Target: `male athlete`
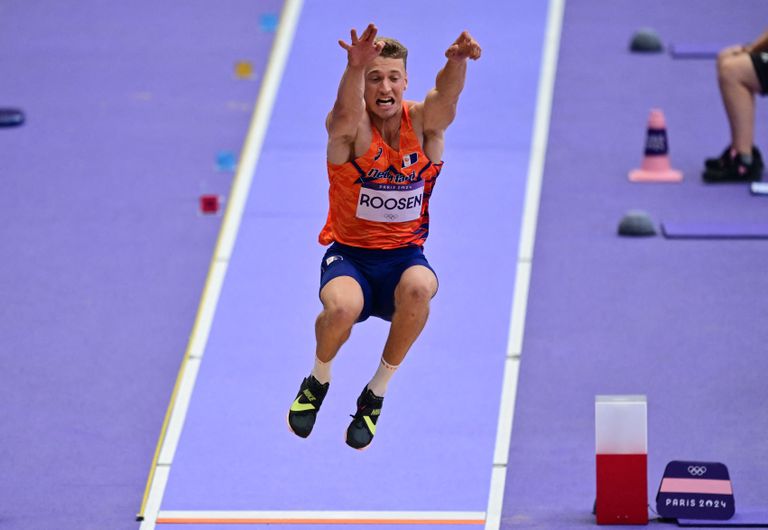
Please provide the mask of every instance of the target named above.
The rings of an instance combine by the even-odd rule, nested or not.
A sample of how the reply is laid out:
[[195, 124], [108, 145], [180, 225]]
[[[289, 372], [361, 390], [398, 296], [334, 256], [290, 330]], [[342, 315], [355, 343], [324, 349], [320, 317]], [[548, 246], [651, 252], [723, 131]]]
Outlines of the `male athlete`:
[[317, 343], [313, 370], [303, 381], [288, 414], [289, 427], [297, 436], [308, 437], [329, 387], [331, 362], [350, 335], [353, 325], [373, 315], [392, 322], [378, 369], [357, 400], [357, 409], [346, 433], [346, 443], [356, 449], [365, 449], [373, 439], [388, 382], [425, 326], [431, 298], [437, 293], [438, 281], [423, 252], [429, 226], [428, 203], [441, 168], [445, 131], [455, 117], [457, 102], [465, 81], [467, 59], [477, 60], [482, 52], [478, 44], [465, 30], [444, 53], [448, 60], [437, 76], [435, 86], [422, 102], [405, 101], [407, 48], [394, 39], [376, 38], [377, 28], [371, 23], [359, 37], [353, 28], [350, 43], [338, 41], [347, 54], [347, 67], [342, 76], [334, 106], [325, 121], [328, 133], [327, 164], [330, 185], [328, 218], [319, 236], [320, 243], [329, 246], [321, 265], [320, 297], [323, 307], [315, 325]]

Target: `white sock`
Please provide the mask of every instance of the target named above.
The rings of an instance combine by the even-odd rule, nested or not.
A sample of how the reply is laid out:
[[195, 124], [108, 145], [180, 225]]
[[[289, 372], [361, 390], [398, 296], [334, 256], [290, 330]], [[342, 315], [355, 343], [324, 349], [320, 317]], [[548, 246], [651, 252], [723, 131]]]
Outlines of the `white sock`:
[[331, 361], [325, 362], [321, 361], [319, 358], [315, 357], [315, 362], [311, 374], [322, 384], [330, 382], [331, 376]]
[[386, 391], [387, 385], [392, 376], [393, 376], [399, 365], [392, 365], [386, 362], [382, 357], [378, 368], [372, 379], [367, 386], [376, 396], [383, 397]]

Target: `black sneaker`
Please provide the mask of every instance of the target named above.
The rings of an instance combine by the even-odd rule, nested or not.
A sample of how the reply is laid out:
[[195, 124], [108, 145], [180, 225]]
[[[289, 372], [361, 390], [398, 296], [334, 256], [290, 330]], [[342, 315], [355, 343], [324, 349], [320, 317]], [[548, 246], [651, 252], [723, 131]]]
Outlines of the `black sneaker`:
[[346, 431], [346, 442], [349, 446], [359, 450], [366, 448], [371, 442], [376, 432], [376, 426], [381, 410], [384, 398], [377, 396], [366, 386], [357, 400], [357, 411], [352, 417], [353, 419]]
[[[722, 169], [733, 162], [731, 147], [727, 146], [721, 155], [717, 158], [709, 158], [705, 160], [705, 169]], [[752, 151], [753, 160], [761, 169], [764, 167], [762, 155], [759, 149], [755, 146], [753, 146]]]
[[702, 177], [705, 182], [747, 182], [760, 180], [763, 168], [762, 161], [753, 157], [752, 164], [745, 164], [742, 159], [741, 155], [739, 154], [729, 160], [720, 168], [708, 168], [703, 172]]
[[329, 387], [329, 383], [322, 384], [313, 376], [311, 375], [304, 379], [297, 395], [289, 410], [287, 419], [289, 427], [294, 434], [303, 438], [308, 437], [312, 430], [319, 410], [326, 395]]

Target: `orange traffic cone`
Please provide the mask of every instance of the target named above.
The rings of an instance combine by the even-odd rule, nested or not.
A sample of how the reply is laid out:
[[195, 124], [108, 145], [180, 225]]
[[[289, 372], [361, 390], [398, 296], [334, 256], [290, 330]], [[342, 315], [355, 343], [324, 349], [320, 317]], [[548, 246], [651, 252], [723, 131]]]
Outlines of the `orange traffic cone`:
[[682, 172], [672, 169], [669, 161], [667, 137], [665, 119], [663, 113], [660, 109], [652, 109], [649, 117], [644, 157], [640, 169], [636, 169], [629, 172], [629, 180], [636, 182], [680, 182], [683, 178]]

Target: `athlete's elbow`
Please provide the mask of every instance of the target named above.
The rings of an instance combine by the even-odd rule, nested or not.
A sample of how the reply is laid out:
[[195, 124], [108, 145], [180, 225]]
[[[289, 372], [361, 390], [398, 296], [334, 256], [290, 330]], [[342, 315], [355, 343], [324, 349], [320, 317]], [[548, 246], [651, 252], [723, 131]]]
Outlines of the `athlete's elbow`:
[[447, 127], [447, 125], [443, 126], [436, 126], [426, 127], [423, 132], [425, 143], [431, 142], [436, 140], [440, 141], [444, 139], [445, 130]]
[[329, 137], [335, 140], [339, 140], [354, 139], [359, 121], [352, 117], [340, 115], [342, 116], [331, 116], [327, 123], [327, 131]]
[[351, 106], [347, 105], [341, 106], [337, 104], [330, 113], [327, 121], [329, 130], [332, 128], [347, 128], [356, 127], [359, 123], [365, 110], [364, 106]]
[[344, 130], [338, 131], [330, 130], [329, 128], [328, 134], [328, 138], [330, 143], [337, 144], [352, 144], [355, 140], [355, 136], [354, 132]]
[[444, 135], [445, 131], [453, 121], [456, 114], [455, 113], [445, 113], [437, 118], [427, 121], [424, 125], [424, 133], [425, 137], [436, 138], [440, 138]]

